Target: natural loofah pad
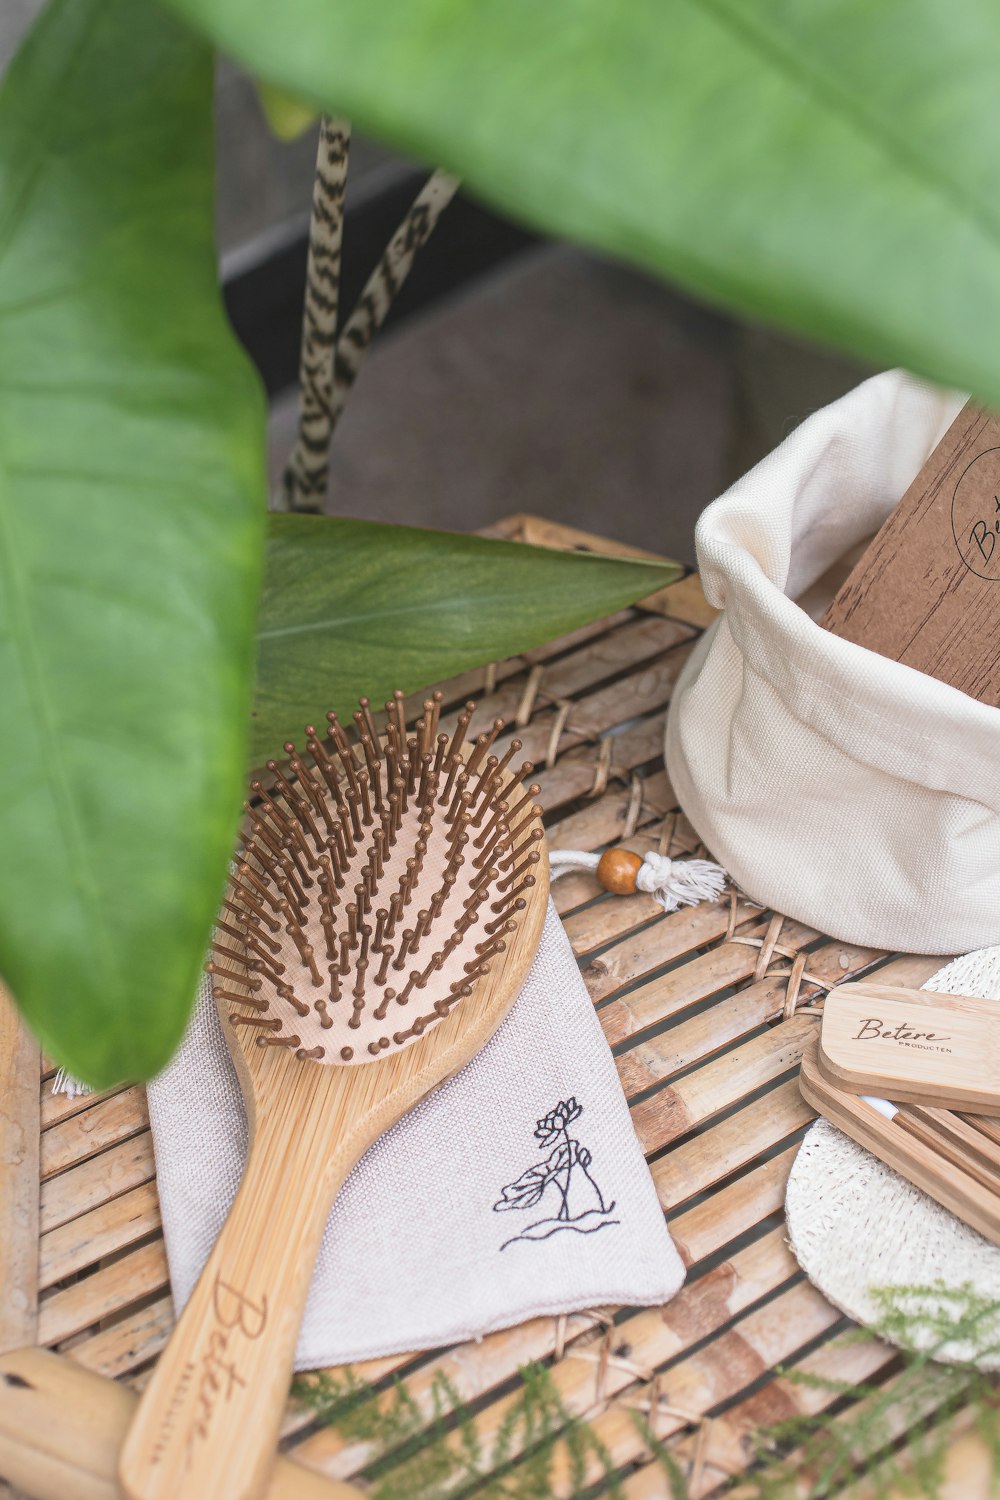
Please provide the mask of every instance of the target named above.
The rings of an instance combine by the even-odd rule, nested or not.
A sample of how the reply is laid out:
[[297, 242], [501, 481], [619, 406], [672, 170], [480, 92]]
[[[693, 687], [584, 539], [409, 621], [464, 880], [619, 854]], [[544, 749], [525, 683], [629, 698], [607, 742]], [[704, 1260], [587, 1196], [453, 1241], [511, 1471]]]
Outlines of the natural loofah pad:
[[[786, 1194], [786, 1217], [791, 1246], [806, 1274], [833, 1304], [861, 1324], [878, 1323], [881, 1310], [871, 1289], [883, 1287], [927, 1287], [937, 1284], [956, 1290], [970, 1286], [979, 1296], [1000, 1302], [1000, 1250], [827, 1121], [820, 1119], [808, 1131], [791, 1169]], [[1000, 948], [991, 947], [958, 958], [934, 975], [922, 988], [943, 993], [959, 993], [1000, 1000]], [[977, 1351], [957, 1344], [944, 1346], [939, 1357], [955, 1360], [974, 1359]], [[976, 1360], [984, 1369], [1000, 1368], [999, 1351]], [[990, 1331], [990, 1344], [1000, 1342], [1000, 1328]]]

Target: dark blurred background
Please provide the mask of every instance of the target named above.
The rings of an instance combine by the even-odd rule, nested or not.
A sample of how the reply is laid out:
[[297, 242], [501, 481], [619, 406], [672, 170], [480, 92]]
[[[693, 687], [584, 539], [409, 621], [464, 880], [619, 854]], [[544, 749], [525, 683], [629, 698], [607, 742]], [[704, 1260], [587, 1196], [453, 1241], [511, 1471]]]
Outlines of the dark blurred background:
[[[850, 361], [717, 313], [642, 275], [564, 245], [543, 241], [463, 196], [448, 207], [367, 361], [335, 437], [328, 509], [339, 514], [469, 530], [516, 511], [528, 511], [693, 561], [693, 528], [701, 508], [817, 407], [839, 395], [870, 372]], [[271, 397], [271, 478], [276, 479], [294, 435], [296, 367], [316, 131], [285, 145], [269, 134], [250, 80], [224, 63], [218, 77], [218, 239], [227, 300], [235, 326], [263, 374]], [[426, 172], [362, 139], [352, 144], [344, 244], [345, 303], [348, 310]], [[41, 0], [1, 0], [0, 69], [5, 65]]]

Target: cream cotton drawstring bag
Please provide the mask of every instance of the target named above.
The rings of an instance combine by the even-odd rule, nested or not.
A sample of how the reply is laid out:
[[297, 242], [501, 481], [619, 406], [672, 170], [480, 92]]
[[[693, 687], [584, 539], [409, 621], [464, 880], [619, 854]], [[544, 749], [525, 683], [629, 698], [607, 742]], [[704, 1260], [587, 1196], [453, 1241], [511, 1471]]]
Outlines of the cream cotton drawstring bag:
[[683, 810], [711, 853], [753, 899], [844, 941], [912, 952], [955, 953], [1000, 942], [1000, 710], [824, 630], [792, 601], [882, 524], [960, 409], [962, 397], [931, 388], [895, 370], [875, 377], [804, 422], [785, 442], [703, 513], [695, 537], [705, 597], [723, 612], [692, 652], [675, 690], [666, 730], [666, 766]]

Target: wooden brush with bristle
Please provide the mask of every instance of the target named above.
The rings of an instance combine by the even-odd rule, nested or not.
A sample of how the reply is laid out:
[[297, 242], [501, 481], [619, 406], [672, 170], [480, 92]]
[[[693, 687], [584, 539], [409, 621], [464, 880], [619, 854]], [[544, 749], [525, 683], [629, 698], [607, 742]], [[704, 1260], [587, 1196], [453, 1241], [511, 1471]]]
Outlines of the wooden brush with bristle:
[[530, 763], [511, 769], [521, 744], [513, 739], [503, 756], [491, 752], [503, 722], [466, 744], [475, 704], [467, 703], [451, 734], [439, 732], [440, 693], [425, 701], [422, 719], [409, 731], [399, 692], [386, 707], [386, 730], [380, 733], [367, 700], [361, 698], [353, 740], [332, 712], [326, 737], [307, 726], [305, 754], [287, 742], [285, 761], [254, 782], [208, 968], [247, 1105], [251, 1142], [246, 1170], [229, 1218], [141, 1402], [120, 1461], [121, 1484], [132, 1500], [165, 1500], [184, 1493], [243, 1500], [262, 1493], [275, 1452], [301, 1318], [324, 1225], [340, 1184], [372, 1141], [479, 1051], [511, 1008], [537, 948], [547, 907], [548, 865]]

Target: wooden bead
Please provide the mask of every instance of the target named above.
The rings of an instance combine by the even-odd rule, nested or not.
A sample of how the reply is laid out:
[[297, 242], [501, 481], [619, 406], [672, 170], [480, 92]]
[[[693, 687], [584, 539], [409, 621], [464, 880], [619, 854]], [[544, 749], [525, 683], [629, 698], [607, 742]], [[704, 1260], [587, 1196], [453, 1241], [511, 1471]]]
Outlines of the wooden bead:
[[636, 879], [643, 862], [642, 856], [622, 848], [611, 848], [602, 855], [596, 871], [598, 880], [607, 891], [617, 894], [627, 894], [636, 892]]

